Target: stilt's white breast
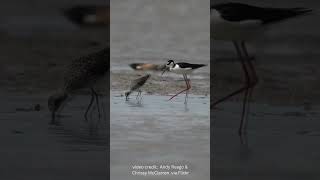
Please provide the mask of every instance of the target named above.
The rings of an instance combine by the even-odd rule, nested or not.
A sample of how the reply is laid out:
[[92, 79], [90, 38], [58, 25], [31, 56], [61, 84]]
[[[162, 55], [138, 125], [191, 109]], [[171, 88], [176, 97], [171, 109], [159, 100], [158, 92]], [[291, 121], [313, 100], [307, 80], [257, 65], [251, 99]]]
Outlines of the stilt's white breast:
[[182, 68], [178, 66], [180, 65], [176, 64], [175, 67], [172, 68], [171, 66], [170, 71], [175, 73], [178, 74], [190, 74], [191, 73], [193, 69], [191, 68]]
[[211, 9], [211, 18], [210, 22], [212, 35], [212, 38], [216, 40], [246, 40], [250, 39], [254, 36], [260, 31], [262, 26], [262, 22], [259, 20], [254, 20], [232, 21], [228, 21], [222, 18], [221, 14], [216, 10], [215, 9]]

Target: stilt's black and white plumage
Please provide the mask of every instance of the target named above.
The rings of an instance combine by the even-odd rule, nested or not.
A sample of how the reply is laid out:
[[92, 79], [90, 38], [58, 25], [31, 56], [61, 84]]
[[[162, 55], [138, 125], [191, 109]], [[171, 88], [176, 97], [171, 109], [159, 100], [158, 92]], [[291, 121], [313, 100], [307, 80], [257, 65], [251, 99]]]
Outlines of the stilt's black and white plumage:
[[100, 117], [99, 101], [99, 97], [94, 89], [94, 85], [96, 84], [98, 80], [102, 79], [106, 75], [110, 68], [109, 63], [110, 55], [110, 51], [109, 47], [88, 55], [83, 56], [72, 61], [70, 65], [66, 69], [64, 76], [64, 84], [62, 88], [57, 92], [50, 96], [48, 100], [48, 107], [51, 112], [52, 118], [52, 123], [55, 123], [55, 116], [57, 111], [61, 109], [62, 105], [69, 97], [77, 91], [84, 88], [90, 88], [91, 92], [91, 99], [89, 104], [84, 115], [84, 116], [87, 121], [87, 116], [88, 112], [92, 106], [95, 99], [98, 107], [99, 117]]
[[132, 81], [130, 86], [130, 90], [126, 92], [125, 93], [126, 100], [128, 100], [129, 96], [132, 92], [137, 91], [138, 93], [136, 97], [137, 101], [140, 95], [140, 100], [142, 96], [141, 95], [142, 91], [140, 89], [146, 82], [150, 77], [150, 74], [148, 74], [144, 76], [139, 78]]
[[311, 10], [306, 8], [266, 8], [238, 3], [225, 3], [221, 4], [212, 5], [210, 9], [211, 15], [211, 35], [214, 40], [219, 40], [232, 41], [236, 49], [240, 61], [245, 74], [246, 80], [245, 86], [227, 96], [220, 99], [213, 103], [212, 107], [224, 101], [233, 96], [242, 92], [245, 92], [243, 103], [243, 108], [241, 121], [239, 129], [239, 133], [241, 135], [244, 124], [243, 123], [248, 99], [250, 99], [252, 91], [255, 86], [258, 82], [258, 78], [254, 67], [251, 61], [246, 47], [245, 42], [260, 34], [263, 29], [268, 26], [279, 22], [311, 12]]
[[225, 3], [221, 4], [211, 5], [211, 19], [212, 35], [213, 39], [220, 40], [240, 41], [244, 41], [248, 40], [256, 35], [266, 26], [286, 20], [300, 15], [303, 15], [311, 11], [310, 9], [302, 8], [266, 8], [254, 6], [238, 3]]
[[175, 63], [174, 60], [168, 60], [167, 67], [169, 67], [162, 72], [169, 71], [178, 74], [182, 74], [186, 83], [187, 88], [179, 92], [170, 98], [169, 100], [173, 99], [175, 97], [185, 91], [186, 91], [186, 94], [185, 103], [187, 103], [188, 93], [188, 92], [191, 87], [190, 81], [187, 76], [187, 75], [192, 73], [195, 70], [204, 66], [207, 66], [204, 64], [192, 64], [183, 62]]

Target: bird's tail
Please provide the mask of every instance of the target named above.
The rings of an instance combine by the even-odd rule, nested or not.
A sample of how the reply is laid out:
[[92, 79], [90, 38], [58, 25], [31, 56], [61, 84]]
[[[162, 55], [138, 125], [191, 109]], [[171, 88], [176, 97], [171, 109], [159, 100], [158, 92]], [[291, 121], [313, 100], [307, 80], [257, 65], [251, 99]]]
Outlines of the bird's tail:
[[291, 18], [302, 15], [305, 15], [311, 12], [312, 12], [312, 10], [307, 8], [268, 8], [266, 14], [268, 14], [263, 21], [264, 21], [264, 24], [270, 24], [275, 23]]
[[130, 67], [135, 70], [141, 70], [141, 67], [142, 63], [133, 63], [128, 65], [130, 66]]
[[203, 67], [208, 65], [205, 64], [197, 64], [197, 65], [196, 69], [197, 68]]

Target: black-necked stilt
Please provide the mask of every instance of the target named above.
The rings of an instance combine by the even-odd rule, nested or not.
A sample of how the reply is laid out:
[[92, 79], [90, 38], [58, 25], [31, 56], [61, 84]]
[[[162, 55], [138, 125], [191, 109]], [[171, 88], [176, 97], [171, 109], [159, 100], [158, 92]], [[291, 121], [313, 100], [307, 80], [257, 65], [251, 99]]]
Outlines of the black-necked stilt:
[[99, 5], [89, 5], [87, 6], [83, 5], [79, 5], [74, 7], [64, 10], [64, 15], [73, 22], [79, 25], [84, 26], [92, 27], [93, 26], [109, 26], [109, 22], [110, 20], [109, 16], [110, 14], [110, 10], [109, 6], [103, 5], [97, 6]]
[[133, 91], [137, 91], [138, 93], [136, 97], [137, 100], [140, 95], [141, 98], [141, 93], [142, 91], [140, 89], [146, 82], [150, 77], [150, 74], [148, 74], [144, 76], [134, 80], [131, 82], [130, 89], [129, 91], [125, 92], [126, 100], [128, 100], [129, 96]]
[[191, 73], [195, 70], [204, 66], [207, 66], [204, 64], [193, 64], [182, 62], [175, 63], [174, 60], [168, 60], [167, 67], [163, 72], [163, 73], [168, 70], [169, 71], [178, 74], [182, 74], [186, 83], [187, 88], [183, 90], [172, 96], [169, 100], [173, 99], [175, 97], [185, 91], [186, 91], [185, 104], [187, 101], [188, 95], [188, 91], [191, 87], [190, 81], [187, 76], [187, 75]]
[[233, 41], [246, 78], [246, 83], [244, 87], [218, 100], [211, 105], [214, 106], [226, 100], [231, 97], [244, 91], [245, 93], [243, 104], [242, 116], [239, 129], [239, 134], [242, 134], [244, 116], [246, 109], [246, 104], [251, 95], [253, 88], [258, 82], [258, 78], [252, 62], [250, 60], [245, 44], [245, 42], [255, 37], [266, 27], [272, 24], [279, 22], [301, 15], [302, 15], [312, 11], [310, 9], [302, 8], [264, 8], [238, 3], [225, 3], [221, 4], [212, 5], [210, 9], [211, 15], [211, 35], [214, 40], [222, 40]]
[[110, 49], [108, 47], [98, 52], [87, 55], [74, 60], [68, 67], [64, 75], [64, 85], [60, 90], [49, 97], [48, 102], [48, 107], [52, 114], [52, 123], [55, 123], [55, 113], [60, 109], [62, 105], [67, 99], [70, 95], [83, 88], [91, 88], [91, 99], [89, 104], [84, 115], [84, 116], [87, 121], [87, 115], [95, 98], [98, 107], [99, 117], [100, 117], [99, 101], [99, 97], [95, 90], [94, 91], [94, 86], [98, 80], [102, 79], [106, 75], [109, 70]]

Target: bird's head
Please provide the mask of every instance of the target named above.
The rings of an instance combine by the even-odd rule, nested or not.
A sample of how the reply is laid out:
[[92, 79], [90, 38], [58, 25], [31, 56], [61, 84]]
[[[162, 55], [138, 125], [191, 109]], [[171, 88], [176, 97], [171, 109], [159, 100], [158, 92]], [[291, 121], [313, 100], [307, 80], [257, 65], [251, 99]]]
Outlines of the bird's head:
[[67, 99], [67, 93], [63, 92], [58, 92], [54, 94], [49, 97], [48, 102], [48, 107], [50, 111], [52, 114], [52, 121], [54, 121], [55, 115], [55, 113], [66, 99]]
[[168, 70], [173, 67], [175, 64], [174, 60], [170, 59], [169, 59], [166, 65], [165, 64], [165, 68], [164, 66], [163, 69], [162, 76], [166, 71], [170, 71]]
[[132, 92], [129, 91], [125, 92], [126, 101], [127, 99], [128, 101], [129, 96], [131, 93]]
[[167, 65], [167, 66], [171, 66], [169, 65], [173, 66], [171, 64], [175, 65], [173, 64], [175, 64], [174, 60], [170, 59], [169, 58]]

